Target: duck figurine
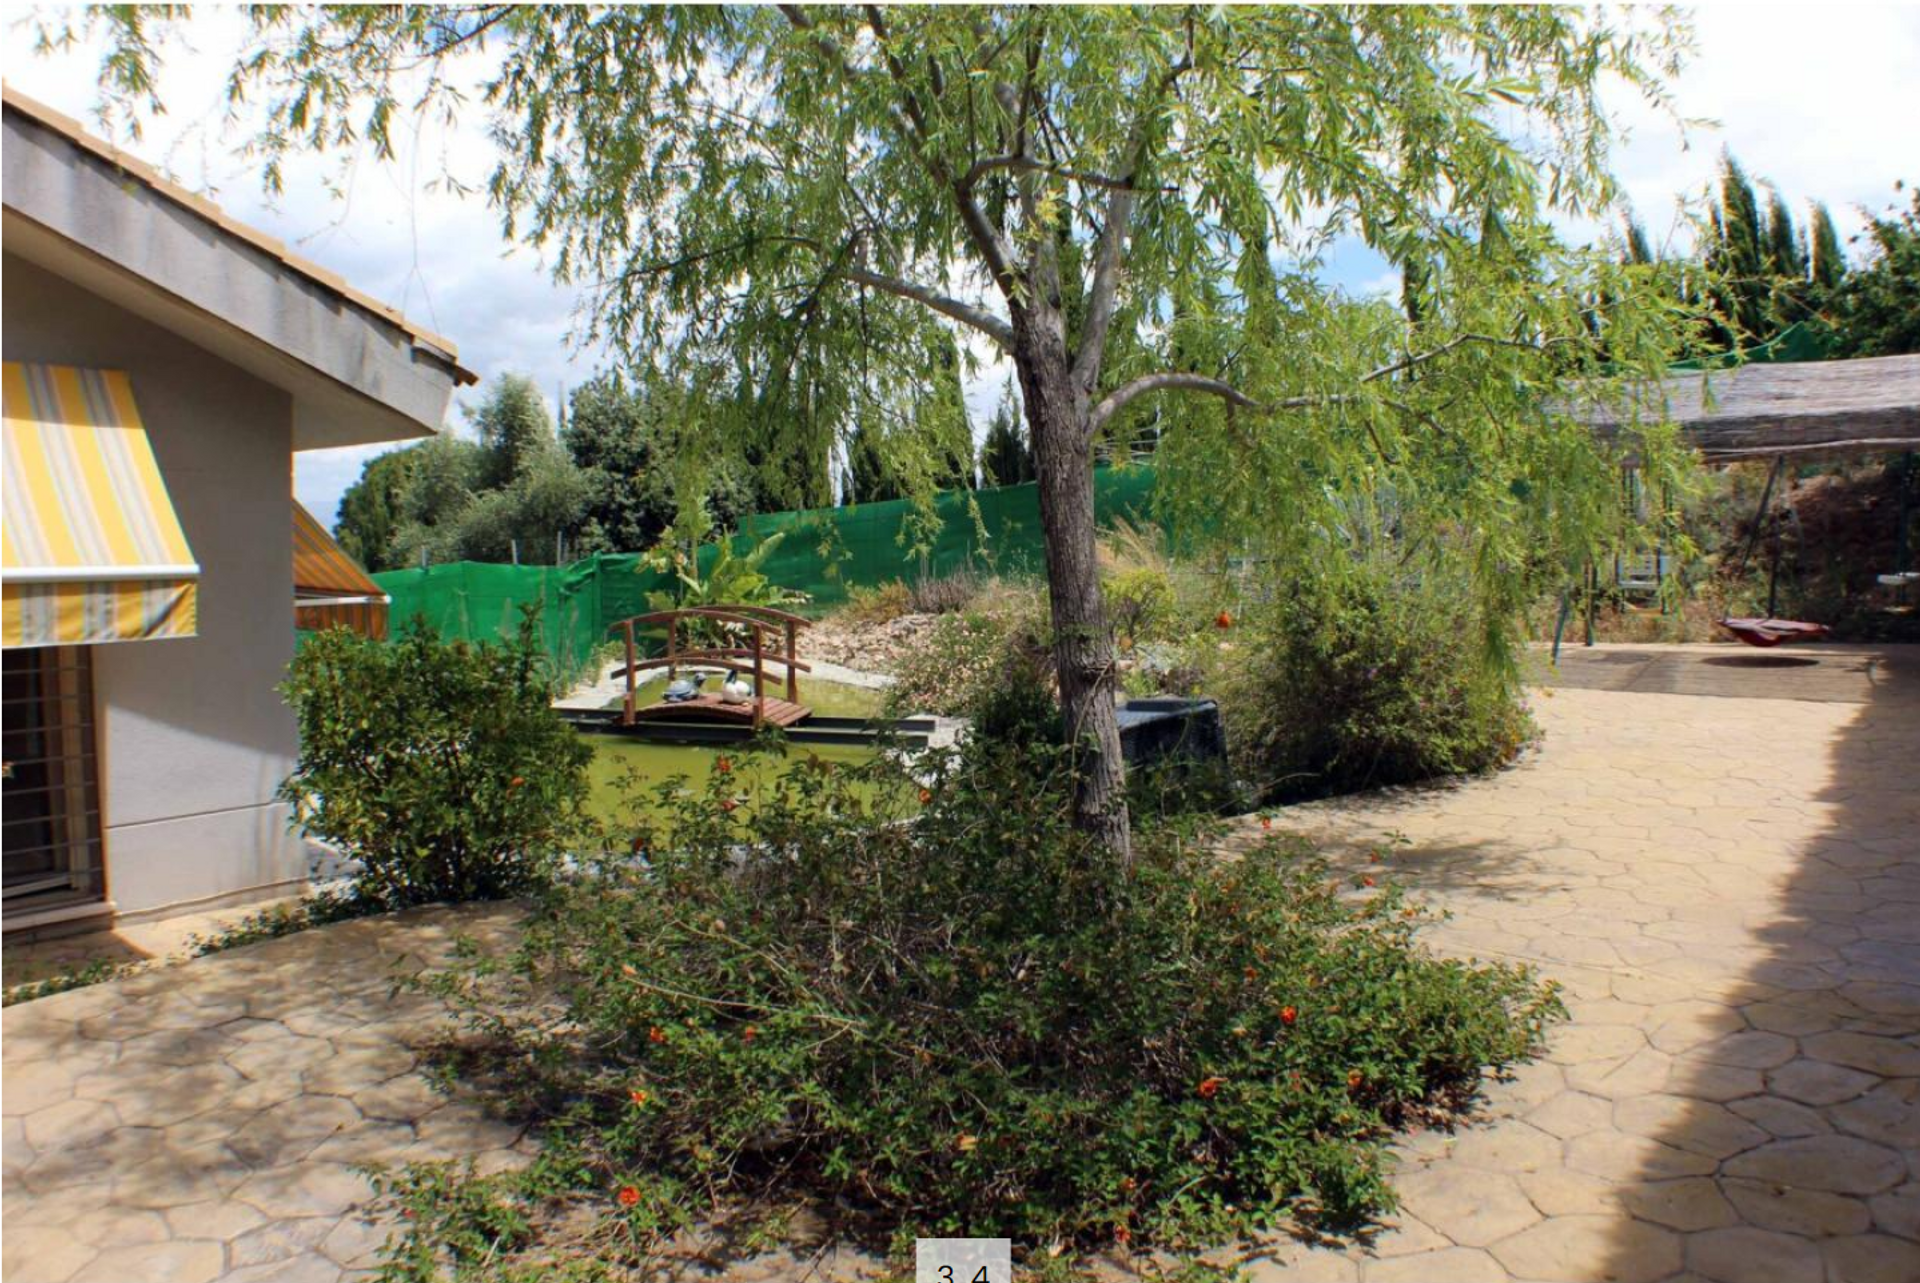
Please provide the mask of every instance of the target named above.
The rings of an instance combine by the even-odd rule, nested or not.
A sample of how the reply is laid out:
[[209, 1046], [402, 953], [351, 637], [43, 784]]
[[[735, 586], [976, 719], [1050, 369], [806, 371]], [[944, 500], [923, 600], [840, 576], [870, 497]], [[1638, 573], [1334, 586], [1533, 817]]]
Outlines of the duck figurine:
[[673, 681], [667, 686], [661, 697], [665, 702], [685, 702], [695, 699], [700, 693], [706, 674], [696, 673], [690, 676]]
[[721, 687], [721, 697], [726, 703], [739, 704], [749, 701], [753, 696], [753, 686], [737, 673], [729, 676]]

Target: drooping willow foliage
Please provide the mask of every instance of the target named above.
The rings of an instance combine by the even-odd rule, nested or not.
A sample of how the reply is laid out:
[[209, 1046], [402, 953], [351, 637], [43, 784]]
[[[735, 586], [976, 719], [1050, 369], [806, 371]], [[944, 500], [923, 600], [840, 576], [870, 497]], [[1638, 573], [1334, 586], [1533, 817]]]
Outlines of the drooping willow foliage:
[[[1212, 538], [1302, 578], [1341, 574], [1360, 524], [1410, 553], [1468, 560], [1497, 646], [1524, 600], [1586, 559], [1640, 538], [1618, 499], [1621, 450], [1635, 453], [1654, 493], [1678, 483], [1683, 455], [1656, 422], [1602, 444], [1580, 422], [1582, 404], [1635, 399], [1698, 326], [1661, 264], [1626, 264], [1620, 246], [1569, 247], [1559, 229], [1610, 213], [1608, 85], [1661, 102], [1689, 38], [1672, 14], [1535, 7], [526, 7], [519, 6], [258, 8], [230, 90], [252, 123], [270, 187], [291, 154], [368, 147], [382, 156], [409, 112], [486, 115], [498, 154], [485, 188], [509, 236], [544, 248], [561, 277], [587, 287], [586, 329], [636, 363], [804, 398], [804, 431], [881, 450], [903, 487], [922, 494], [950, 467], [951, 427], [913, 414], [952, 373], [943, 326], [1034, 371], [1054, 343], [1071, 363], [1070, 424], [1033, 423], [1036, 452], [1064, 432], [1116, 443], [1156, 439], [1166, 505], [1191, 538]], [[109, 41], [103, 79], [124, 120], [149, 107], [175, 10], [95, 10]], [[1327, 254], [1352, 239], [1381, 254], [1405, 283], [1395, 302], [1356, 299], [1327, 286]], [[725, 415], [714, 417], [715, 446], [738, 447]]]

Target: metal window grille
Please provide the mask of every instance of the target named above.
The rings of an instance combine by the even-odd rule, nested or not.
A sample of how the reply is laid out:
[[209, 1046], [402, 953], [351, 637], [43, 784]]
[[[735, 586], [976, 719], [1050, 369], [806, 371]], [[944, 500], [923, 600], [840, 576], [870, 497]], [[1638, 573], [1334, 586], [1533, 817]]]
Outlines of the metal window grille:
[[86, 647], [48, 647], [4, 652], [4, 679], [0, 686], [0, 712], [4, 719], [4, 806], [2, 815], [4, 910], [8, 916], [66, 903], [103, 898], [103, 859], [91, 649]]

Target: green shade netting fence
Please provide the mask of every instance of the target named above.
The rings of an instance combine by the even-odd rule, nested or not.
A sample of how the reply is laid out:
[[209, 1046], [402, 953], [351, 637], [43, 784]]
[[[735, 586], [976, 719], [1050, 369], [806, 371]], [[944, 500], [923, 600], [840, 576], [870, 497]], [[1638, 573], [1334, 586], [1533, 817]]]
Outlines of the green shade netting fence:
[[[748, 516], [732, 539], [736, 554], [745, 554], [776, 532], [785, 536], [760, 568], [775, 584], [807, 595], [806, 613], [820, 613], [845, 601], [850, 590], [893, 581], [943, 577], [967, 569], [1013, 577], [1040, 576], [1046, 564], [1035, 484], [940, 493], [928, 512], [906, 500]], [[418, 615], [444, 640], [497, 640], [513, 635], [523, 604], [538, 602], [543, 649], [569, 672], [583, 668], [614, 622], [649, 611], [648, 594], [670, 587], [671, 577], [645, 568], [636, 554], [599, 554], [562, 567], [502, 565], [464, 562], [378, 573], [372, 577], [391, 598], [390, 617], [397, 632]], [[1100, 469], [1095, 474], [1096, 521], [1105, 528], [1121, 521], [1144, 525], [1152, 520], [1154, 473], [1147, 467]], [[702, 549], [703, 574], [716, 552]]]

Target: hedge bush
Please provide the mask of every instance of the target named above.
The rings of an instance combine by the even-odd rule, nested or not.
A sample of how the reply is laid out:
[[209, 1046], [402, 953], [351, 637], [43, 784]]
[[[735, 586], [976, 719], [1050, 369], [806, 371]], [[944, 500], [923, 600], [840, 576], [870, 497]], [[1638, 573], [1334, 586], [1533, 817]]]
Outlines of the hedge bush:
[[1406, 572], [1385, 564], [1369, 564], [1322, 585], [1290, 585], [1231, 629], [1228, 652], [1215, 652], [1219, 690], [1236, 771], [1264, 801], [1286, 801], [1483, 771], [1509, 761], [1533, 732], [1514, 675], [1489, 658], [1486, 629], [1469, 590], [1452, 580]]
[[386, 910], [421, 903], [510, 897], [538, 887], [583, 815], [591, 750], [549, 708], [553, 690], [531, 611], [511, 643], [440, 642], [418, 618], [390, 645], [335, 628], [306, 640], [281, 687], [299, 722], [298, 766], [279, 790], [305, 831], [338, 846], [358, 863], [353, 890], [363, 902]]
[[480, 1198], [489, 1224], [527, 1227], [489, 1237], [448, 1219], [444, 1172], [422, 1171], [389, 1186], [419, 1212], [393, 1250], [396, 1261], [484, 1251], [494, 1268], [543, 1268], [563, 1225], [570, 1252], [618, 1261], [732, 1201], [817, 1197], [866, 1214], [879, 1233], [1007, 1235], [1026, 1245], [1184, 1244], [1216, 1239], [1291, 1216], [1347, 1225], [1392, 1206], [1385, 1147], [1393, 1128], [1473, 1091], [1483, 1070], [1528, 1056], [1559, 1001], [1523, 969], [1439, 959], [1415, 943], [1425, 915], [1393, 889], [1340, 881], [1303, 847], [1274, 841], [1231, 861], [1213, 855], [1214, 830], [1192, 819], [1142, 828], [1129, 866], [1072, 830], [1062, 750], [1012, 749], [983, 739], [911, 776], [890, 759], [862, 767], [786, 767], [750, 754], [730, 758], [701, 792], [673, 791], [621, 853], [558, 890], [515, 954], [441, 977], [500, 1056], [486, 1071], [544, 1111], [547, 1154], [529, 1175], [495, 1178]]

